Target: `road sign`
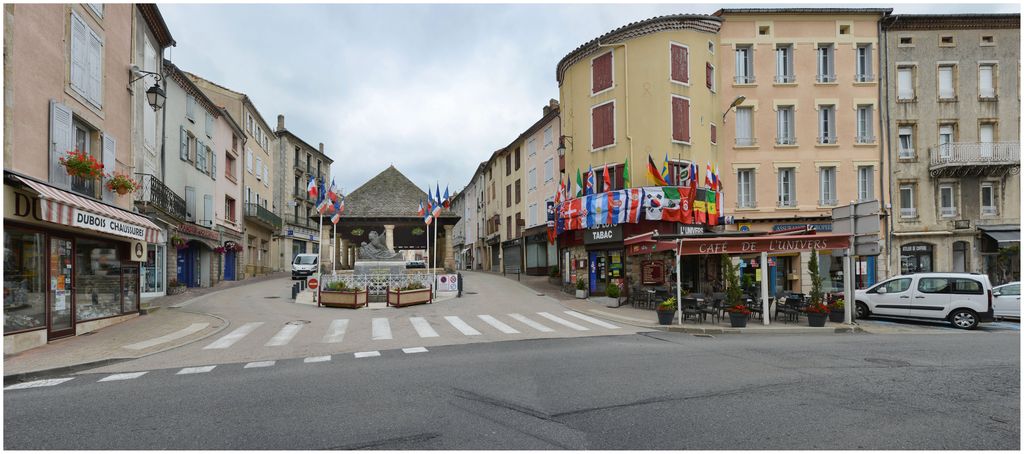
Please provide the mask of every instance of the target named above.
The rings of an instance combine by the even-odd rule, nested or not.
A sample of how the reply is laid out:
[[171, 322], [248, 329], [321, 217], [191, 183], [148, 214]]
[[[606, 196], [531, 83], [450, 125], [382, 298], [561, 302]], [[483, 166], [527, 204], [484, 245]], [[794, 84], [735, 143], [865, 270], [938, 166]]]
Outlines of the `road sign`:
[[[859, 216], [855, 218], [855, 227], [858, 235], [867, 234], [878, 234], [880, 231], [880, 220], [878, 215], [869, 215], [865, 216]], [[842, 219], [834, 219], [832, 226], [832, 233], [841, 234], [850, 234], [851, 224], [849, 217]]]
[[858, 234], [855, 238], [854, 244], [856, 245], [877, 244], [879, 240], [877, 234], [868, 234], [862, 235]]
[[880, 247], [878, 243], [874, 242], [875, 243], [859, 244], [855, 245], [855, 249], [854, 254], [857, 256], [876, 256], [880, 255]]
[[[863, 216], [875, 214], [878, 214], [880, 210], [880, 203], [876, 200], [872, 200], [868, 201], [855, 203], [856, 209], [856, 216]], [[832, 215], [833, 220], [842, 219], [847, 219], [850, 217], [851, 209], [851, 205], [849, 205], [833, 208]]]
[[312, 277], [308, 279], [308, 283], [307, 284], [309, 289], [314, 290], [318, 287], [318, 280], [315, 278], [313, 278]]

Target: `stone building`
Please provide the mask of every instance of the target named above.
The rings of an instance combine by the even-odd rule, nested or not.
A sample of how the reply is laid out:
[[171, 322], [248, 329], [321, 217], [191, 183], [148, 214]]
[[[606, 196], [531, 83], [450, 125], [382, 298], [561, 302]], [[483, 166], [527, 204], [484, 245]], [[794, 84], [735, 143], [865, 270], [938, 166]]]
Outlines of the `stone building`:
[[[325, 189], [329, 187], [330, 166], [334, 161], [325, 154], [322, 142], [315, 148], [286, 128], [284, 115], [278, 115], [276, 134], [278, 140], [276, 153], [277, 165], [281, 171], [274, 175], [274, 204], [282, 211], [283, 225], [279, 232], [281, 245], [280, 256], [275, 259], [281, 269], [287, 269], [295, 255], [303, 253], [317, 253], [322, 244], [318, 238], [318, 213], [315, 206], [316, 199], [309, 196], [307, 186], [311, 177], [323, 183]], [[330, 262], [330, 251], [325, 251], [325, 266]]]

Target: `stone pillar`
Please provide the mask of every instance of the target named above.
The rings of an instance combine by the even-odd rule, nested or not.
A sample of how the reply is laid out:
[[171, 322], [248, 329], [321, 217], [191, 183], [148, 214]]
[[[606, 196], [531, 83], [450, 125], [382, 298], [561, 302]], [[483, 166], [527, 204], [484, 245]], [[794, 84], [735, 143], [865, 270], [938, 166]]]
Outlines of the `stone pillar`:
[[454, 260], [456, 252], [454, 248], [453, 239], [453, 225], [445, 225], [444, 228], [445, 232], [444, 243], [444, 253], [443, 257], [444, 261], [444, 268], [455, 270], [455, 260]]
[[385, 230], [386, 244], [389, 250], [394, 251], [394, 225], [384, 225]]
[[357, 250], [355, 246], [349, 244], [347, 253], [349, 258], [349, 263], [353, 265], [353, 267], [357, 260]]
[[348, 256], [349, 241], [343, 238], [339, 239], [340, 243], [340, 248], [338, 248], [338, 255], [341, 268], [345, 268], [346, 269], [350, 267], [351, 263]]

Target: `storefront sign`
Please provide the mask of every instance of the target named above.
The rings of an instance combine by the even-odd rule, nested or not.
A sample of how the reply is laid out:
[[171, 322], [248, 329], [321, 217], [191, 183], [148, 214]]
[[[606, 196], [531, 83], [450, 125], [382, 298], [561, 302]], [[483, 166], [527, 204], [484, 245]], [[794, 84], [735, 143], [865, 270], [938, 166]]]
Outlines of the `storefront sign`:
[[642, 284], [647, 285], [659, 285], [665, 283], [664, 270], [664, 262], [659, 260], [653, 260], [649, 261], [641, 261], [642, 275]]
[[620, 224], [615, 226], [596, 229], [588, 229], [584, 231], [584, 245], [594, 244], [621, 242], [622, 240], [622, 229]]
[[912, 252], [930, 252], [932, 248], [930, 245], [924, 244], [907, 244], [909, 245], [904, 245], [900, 247], [901, 252], [907, 253]]
[[772, 231], [779, 231], [797, 228], [802, 228], [807, 226], [811, 227], [815, 230], [821, 232], [832, 232], [832, 223], [819, 223], [817, 224], [777, 224], [772, 226]]
[[219, 234], [215, 231], [199, 227], [192, 224], [182, 224], [177, 227], [177, 231], [185, 234], [192, 235], [215, 240], [219, 240]]
[[705, 233], [703, 226], [695, 225], [678, 225], [678, 233], [684, 235], [701, 235]]
[[141, 240], [145, 238], [146, 232], [146, 228], [107, 217], [80, 210], [76, 208], [74, 211], [71, 225], [75, 227], [79, 227], [120, 236], [124, 236]]
[[744, 254], [765, 252], [770, 253], [800, 252], [814, 249], [819, 251], [837, 249], [844, 249], [849, 247], [849, 235], [820, 234], [818, 235], [801, 235], [768, 237], [689, 239], [680, 239], [680, 255], [740, 254]]
[[143, 262], [147, 260], [147, 250], [146, 243], [142, 241], [132, 241], [129, 250], [129, 255], [131, 261]]
[[627, 248], [628, 255], [633, 255], [648, 254], [666, 251], [674, 251], [676, 243], [673, 241], [650, 241], [629, 245]]

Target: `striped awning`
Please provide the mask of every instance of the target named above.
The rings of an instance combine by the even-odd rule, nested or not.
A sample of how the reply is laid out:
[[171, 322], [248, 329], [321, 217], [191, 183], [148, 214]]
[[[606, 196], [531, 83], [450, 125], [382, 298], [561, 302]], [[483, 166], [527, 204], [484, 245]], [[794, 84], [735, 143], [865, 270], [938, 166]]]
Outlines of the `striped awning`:
[[40, 215], [44, 221], [79, 228], [83, 228], [109, 234], [154, 243], [161, 242], [161, 228], [145, 217], [68, 192], [15, 174], [15, 176], [40, 195]]

